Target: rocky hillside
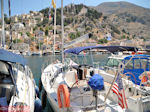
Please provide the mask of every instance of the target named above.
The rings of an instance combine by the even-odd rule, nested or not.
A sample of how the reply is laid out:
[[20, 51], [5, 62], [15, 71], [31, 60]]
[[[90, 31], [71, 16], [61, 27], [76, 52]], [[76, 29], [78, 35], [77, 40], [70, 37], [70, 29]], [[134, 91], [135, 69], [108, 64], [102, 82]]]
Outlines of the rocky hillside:
[[[115, 45], [114, 44], [113, 42], [118, 42], [117, 46], [118, 45], [120, 45], [121, 41], [128, 40], [138, 41], [137, 40], [137, 39], [141, 39], [145, 41], [145, 40], [150, 39], [150, 9], [146, 9], [126, 2], [109, 2], [107, 3], [103, 3], [95, 7], [89, 7], [82, 4], [76, 5], [71, 4], [67, 6], [64, 7], [64, 17], [65, 43], [70, 42], [70, 41], [79, 37], [87, 33], [91, 33], [93, 34], [92, 38], [88, 40], [84, 43], [86, 43], [111, 44]], [[30, 13], [28, 14], [24, 14], [12, 17], [11, 20], [12, 32], [13, 42], [16, 43], [25, 43], [29, 44], [30, 48], [34, 49], [35, 46], [37, 49], [42, 46], [45, 46], [48, 42], [48, 45], [53, 46], [53, 38], [54, 9], [51, 9], [51, 18], [49, 18], [49, 7], [38, 12], [30, 11]], [[56, 42], [58, 46], [57, 47], [59, 50], [61, 43], [61, 10], [59, 7], [57, 10], [57, 22]], [[10, 19], [5, 14], [5, 23], [6, 37], [8, 46], [10, 42], [9, 38]], [[111, 38], [109, 42], [108, 37], [112, 37]], [[0, 33], [1, 35], [1, 30]]]
[[120, 29], [124, 32], [133, 36], [133, 37], [146, 38], [150, 38], [150, 30], [149, 32], [150, 26], [150, 9], [147, 9], [127, 2], [105, 2], [93, 8], [95, 9], [99, 12], [101, 12], [108, 17], [108, 21], [119, 28]]

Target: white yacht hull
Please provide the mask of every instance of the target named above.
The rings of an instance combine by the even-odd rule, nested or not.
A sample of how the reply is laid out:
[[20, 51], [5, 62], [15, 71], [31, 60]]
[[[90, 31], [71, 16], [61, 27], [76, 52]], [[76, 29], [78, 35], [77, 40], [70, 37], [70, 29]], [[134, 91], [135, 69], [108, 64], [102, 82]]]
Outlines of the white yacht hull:
[[[143, 96], [139, 94], [142, 94], [143, 92], [139, 90], [141, 90], [140, 86], [133, 84], [134, 83], [128, 80], [124, 79], [123, 79], [123, 84], [129, 86], [125, 88], [125, 94], [127, 99], [127, 103], [128, 109], [130, 112], [144, 112], [150, 110], [150, 106], [149, 108], [150, 102], [150, 96]], [[107, 79], [106, 82], [111, 83], [113, 81], [114, 77], [114, 75], [109, 74], [102, 70], [97, 70], [97, 73], [101, 74], [104, 78], [105, 79]], [[109, 93], [109, 98], [110, 98], [115, 101], [116, 101], [116, 99], [113, 92], [111, 91], [110, 95]], [[132, 92], [131, 92], [127, 89], [130, 88], [134, 91]], [[146, 87], [146, 89], [150, 90], [150, 87]], [[135, 90], [136, 88], [136, 92]], [[139, 95], [137, 95], [138, 93]]]
[[[64, 81], [64, 78], [61, 77], [65, 74], [61, 73], [60, 73], [58, 77], [56, 78], [55, 83], [51, 88], [50, 80], [54, 77], [53, 76], [58, 69], [62, 67], [62, 64], [60, 63], [57, 64], [51, 64], [46, 67], [43, 72], [41, 78], [42, 83], [45, 91], [46, 91], [48, 100], [55, 112], [64, 112], [62, 111], [67, 112], [67, 111], [76, 112], [82, 112], [82, 108], [81, 110], [80, 107], [76, 106], [78, 107], [70, 107], [69, 109], [65, 108], [61, 109], [58, 107], [57, 94], [57, 89], [60, 84]], [[112, 111], [113, 112], [118, 112], [116, 111], [123, 112], [123, 111], [119, 106], [115, 104], [111, 101], [110, 100], [106, 100], [106, 103], [107, 107], [111, 109]], [[98, 98], [99, 98], [99, 102], [104, 102], [104, 97], [103, 95], [99, 95]], [[86, 96], [83, 101], [84, 101], [85, 104], [87, 99], [88, 100], [89, 100], [88, 96], [87, 98]], [[79, 100], [81, 99], [79, 99], [75, 101], [79, 102], [76, 104], [78, 105], [79, 103], [79, 106], [81, 102]], [[106, 108], [102, 108], [100, 112], [103, 112], [105, 109]], [[95, 111], [95, 107], [94, 109], [90, 111], [93, 112]], [[71, 102], [71, 105], [74, 105], [74, 102]], [[90, 97], [90, 101], [91, 99]], [[90, 93], [91, 95], [91, 92]]]

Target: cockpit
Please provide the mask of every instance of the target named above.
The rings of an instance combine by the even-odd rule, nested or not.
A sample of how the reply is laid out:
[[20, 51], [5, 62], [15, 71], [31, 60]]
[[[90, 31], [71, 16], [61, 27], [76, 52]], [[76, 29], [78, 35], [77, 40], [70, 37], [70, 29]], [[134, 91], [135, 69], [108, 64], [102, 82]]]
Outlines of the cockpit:
[[11, 97], [13, 94], [13, 90], [14, 86], [12, 76], [11, 67], [8, 63], [1, 61], [0, 62], [0, 98], [4, 98], [4, 96], [7, 100], [7, 102], [10, 102]]

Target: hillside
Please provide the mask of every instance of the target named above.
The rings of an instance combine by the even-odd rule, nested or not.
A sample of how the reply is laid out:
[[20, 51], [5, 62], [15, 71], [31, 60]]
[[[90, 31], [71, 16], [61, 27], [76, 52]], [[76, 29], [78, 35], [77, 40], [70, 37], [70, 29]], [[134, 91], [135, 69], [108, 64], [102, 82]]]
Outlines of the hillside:
[[[107, 3], [103, 3], [95, 7], [89, 7], [82, 4], [76, 5], [71, 4], [64, 7], [64, 17], [65, 43], [69, 42], [87, 33], [91, 33], [94, 35], [89, 39], [81, 44], [85, 45], [84, 43], [89, 43], [110, 45], [120, 45], [121, 42], [128, 40], [137, 41], [137, 39], [143, 39], [138, 42], [143, 42], [150, 38], [150, 10], [125, 2], [109, 2]], [[46, 45], [53, 46], [53, 37], [54, 9], [51, 9], [51, 18], [49, 18], [49, 8], [46, 8], [38, 12], [30, 11], [30, 14], [24, 14], [12, 17], [11, 16], [12, 35], [14, 43], [28, 43], [32, 50], [36, 49], [33, 47], [39, 48], [39, 46], [45, 48]], [[61, 44], [61, 10], [59, 7], [57, 10], [57, 18], [56, 45], [56, 49], [59, 49]], [[10, 24], [10, 19], [5, 14], [5, 20], [6, 26], [5, 24], [6, 36], [7, 43], [9, 46], [10, 41], [9, 37], [10, 31], [9, 32]], [[109, 42], [108, 37], [112, 37]]]
[[119, 27], [119, 29], [123, 30], [125, 32], [130, 34], [134, 37], [150, 38], [150, 30], [149, 32], [150, 26], [150, 9], [147, 9], [127, 2], [105, 2], [93, 8], [95, 9], [99, 12], [101, 12], [108, 17], [108, 21], [114, 25]]
[[142, 14], [146, 15], [146, 12], [150, 17], [150, 13], [147, 12], [150, 12], [150, 9], [147, 9], [140, 6], [138, 6], [134, 4], [128, 2], [124, 2], [122, 1], [120, 2], [106, 2], [102, 3], [95, 7], [94, 8], [99, 12], [101, 12], [105, 14], [106, 15], [114, 14], [122, 12], [128, 12], [133, 13]]

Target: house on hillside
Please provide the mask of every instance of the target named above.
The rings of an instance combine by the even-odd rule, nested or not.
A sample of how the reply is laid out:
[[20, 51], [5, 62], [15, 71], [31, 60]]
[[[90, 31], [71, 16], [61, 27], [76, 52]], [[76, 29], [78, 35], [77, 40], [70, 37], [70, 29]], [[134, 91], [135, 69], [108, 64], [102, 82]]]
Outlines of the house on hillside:
[[137, 47], [145, 45], [144, 44], [143, 39], [135, 39], [137, 40], [134, 39], [132, 40], [125, 40], [120, 43], [121, 46], [136, 46]]
[[16, 23], [18, 22], [18, 16], [15, 16], [11, 17], [12, 21]]
[[104, 38], [108, 40], [109, 41], [113, 40], [112, 39], [111, 33], [106, 33], [108, 34], [104, 35]]
[[35, 33], [36, 36], [39, 37], [44, 37], [45, 36], [45, 32], [40, 30], [36, 30]]
[[81, 27], [77, 28], [77, 31], [80, 32], [84, 32], [85, 30], [85, 28], [82, 28]]
[[27, 31], [25, 32], [30, 32], [32, 35], [33, 31], [33, 27], [29, 26], [27, 26], [25, 30]]
[[24, 24], [20, 23], [16, 23], [12, 26], [12, 30], [16, 31], [20, 30], [24, 30], [25, 29]]
[[146, 41], [145, 40], [144, 46], [146, 49], [150, 49], [150, 39]]
[[28, 51], [29, 47], [29, 45], [25, 43], [16, 43], [18, 44], [13, 44], [12, 46], [12, 50], [17, 50], [21, 52], [23, 52]]

